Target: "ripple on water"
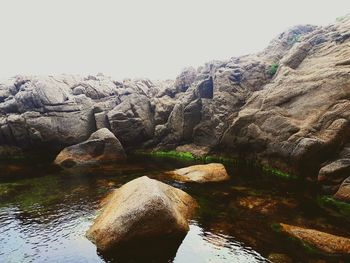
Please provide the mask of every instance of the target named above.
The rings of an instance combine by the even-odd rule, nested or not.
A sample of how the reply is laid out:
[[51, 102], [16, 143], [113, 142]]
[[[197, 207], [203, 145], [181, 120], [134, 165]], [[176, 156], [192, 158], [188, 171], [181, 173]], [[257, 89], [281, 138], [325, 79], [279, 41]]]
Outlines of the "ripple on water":
[[[52, 262], [58, 259], [67, 262], [103, 262], [96, 253], [96, 247], [85, 238], [85, 233], [91, 223], [91, 216], [87, 218], [84, 213], [80, 212], [81, 207], [75, 205], [72, 209], [59, 209], [59, 216], [55, 215], [46, 214], [36, 215], [39, 217], [28, 220], [23, 220], [22, 211], [15, 207], [10, 207], [0, 208], [0, 229], [1, 233], [0, 238], [0, 262]], [[43, 217], [47, 219], [42, 221]]]
[[189, 262], [193, 263], [212, 262], [218, 262], [216, 263], [227, 262], [251, 263], [260, 262], [268, 262], [265, 258], [251, 248], [245, 246], [241, 243], [237, 241], [232, 237], [225, 235], [206, 232], [194, 222], [190, 226], [190, 230], [179, 248], [175, 257], [174, 262]]
[[[120, 185], [132, 179], [137, 175], [124, 175], [101, 177], [69, 176], [63, 177], [58, 174], [31, 179], [24, 183], [32, 184], [31, 188], [24, 186], [9, 203], [0, 204], [0, 262], [104, 262], [103, 258], [97, 253], [96, 248], [84, 235], [92, 223], [103, 195], [110, 187], [108, 182], [112, 181], [114, 185]], [[168, 262], [182, 263], [187, 262], [193, 263], [212, 262], [231, 262], [244, 263], [267, 262], [260, 254], [236, 240], [231, 235], [218, 234], [203, 225], [193, 221], [190, 226], [190, 230], [177, 251], [174, 258], [174, 252]], [[191, 186], [171, 181], [163, 180], [188, 192], [191, 190]], [[210, 193], [210, 186], [202, 191]], [[25, 205], [21, 204], [22, 199], [26, 199]], [[29, 198], [33, 192], [36, 198]], [[104, 183], [98, 183], [104, 178]]]

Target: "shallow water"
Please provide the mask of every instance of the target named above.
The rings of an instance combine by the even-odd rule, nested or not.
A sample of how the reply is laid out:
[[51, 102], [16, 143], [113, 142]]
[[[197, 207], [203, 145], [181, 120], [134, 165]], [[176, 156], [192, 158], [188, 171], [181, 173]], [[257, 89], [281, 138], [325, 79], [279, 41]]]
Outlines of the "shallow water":
[[[332, 217], [317, 206], [314, 201], [317, 191], [304, 182], [286, 181], [264, 175], [259, 169], [245, 166], [225, 166], [232, 178], [229, 182], [210, 184], [185, 184], [176, 182], [165, 176], [164, 171], [193, 164], [193, 163], [164, 158], [158, 159], [141, 157], [118, 165], [112, 165], [69, 173], [53, 169], [47, 161], [42, 162], [0, 161], [0, 262], [156, 262], [268, 262], [266, 258], [271, 253], [283, 253], [294, 259], [295, 262], [315, 262], [314, 260], [323, 258], [329, 262], [339, 262], [339, 258], [322, 256], [310, 254], [297, 244], [283, 237], [272, 229], [272, 224], [280, 222], [310, 227], [345, 236], [350, 236], [350, 229], [342, 219]], [[157, 255], [148, 259], [108, 257], [97, 252], [95, 246], [85, 237], [85, 233], [94, 220], [103, 199], [111, 190], [143, 174], [182, 189], [192, 195], [201, 204], [196, 216], [191, 222], [190, 230], [179, 247], [175, 246], [169, 248], [170, 253], [160, 249]]]

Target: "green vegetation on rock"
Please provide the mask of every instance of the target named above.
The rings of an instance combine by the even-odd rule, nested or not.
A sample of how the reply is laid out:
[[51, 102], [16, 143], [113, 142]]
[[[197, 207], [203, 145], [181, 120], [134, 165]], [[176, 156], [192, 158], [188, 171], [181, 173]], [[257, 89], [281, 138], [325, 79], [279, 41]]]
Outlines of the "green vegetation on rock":
[[284, 179], [297, 179], [297, 176], [287, 173], [272, 167], [260, 165], [258, 162], [251, 160], [239, 160], [232, 158], [217, 155], [197, 156], [189, 152], [181, 152], [173, 150], [174, 151], [138, 151], [134, 153], [136, 154], [147, 155], [151, 156], [160, 157], [166, 157], [179, 159], [192, 160], [201, 161], [205, 163], [211, 163], [215, 162], [220, 163], [232, 165], [233, 164], [242, 164], [248, 166], [254, 166], [262, 170], [266, 175], [273, 176]]
[[137, 154], [153, 156], [158, 157], [167, 157], [180, 159], [195, 160], [202, 161], [206, 163], [216, 162], [223, 163], [235, 163], [236, 161], [235, 159], [227, 157], [221, 156], [211, 155], [201, 156], [197, 156], [193, 154], [190, 152], [184, 152], [176, 151], [172, 150], [174, 151], [140, 151], [134, 152]]
[[148, 153], [151, 154], [149, 155], [160, 157], [170, 157], [183, 159], [187, 159], [196, 160], [197, 158], [192, 153], [188, 152], [169, 151], [168, 151], [153, 151]]
[[287, 179], [297, 179], [297, 176], [284, 172], [275, 168], [270, 167], [266, 166], [263, 166], [262, 168], [263, 172], [269, 175], [272, 175], [280, 178]]
[[350, 204], [342, 201], [337, 200], [330, 196], [322, 196], [317, 198], [317, 202], [319, 206], [326, 210], [331, 214], [334, 216], [339, 217], [343, 217], [348, 220], [349, 220], [350, 216]]
[[279, 66], [279, 65], [278, 63], [274, 63], [269, 67], [268, 71], [267, 71], [270, 76], [274, 76], [276, 73]]

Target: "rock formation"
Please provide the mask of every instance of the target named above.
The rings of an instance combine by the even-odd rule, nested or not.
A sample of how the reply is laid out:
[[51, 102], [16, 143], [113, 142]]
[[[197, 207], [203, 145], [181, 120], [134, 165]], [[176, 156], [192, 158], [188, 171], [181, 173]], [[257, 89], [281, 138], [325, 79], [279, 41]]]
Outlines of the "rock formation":
[[143, 79], [116, 81], [102, 75], [84, 77], [67, 75], [42, 77], [18, 76], [0, 83], [0, 144], [14, 145], [26, 149], [49, 147], [56, 151], [70, 145], [85, 141], [95, 130], [106, 127], [111, 130], [126, 149], [145, 148], [172, 150], [183, 145], [193, 145], [223, 152], [232, 156], [254, 159], [286, 171], [317, 180], [318, 172], [325, 190], [334, 194], [343, 180], [349, 176], [345, 168], [335, 171], [334, 177], [330, 169], [349, 158], [346, 150], [350, 142], [349, 120], [350, 116], [350, 37], [350, 19], [348, 18], [328, 26], [320, 27], [307, 25], [294, 27], [278, 36], [260, 53], [218, 61], [212, 61], [197, 69], [187, 68], [173, 81], [152, 81]]
[[137, 244], [143, 246], [150, 242], [175, 238], [183, 238], [189, 229], [188, 221], [192, 215], [197, 205], [194, 199], [184, 192], [180, 190], [144, 176], [129, 182], [113, 192], [102, 212], [88, 231], [87, 235], [96, 245], [98, 249], [105, 252], [127, 246]]

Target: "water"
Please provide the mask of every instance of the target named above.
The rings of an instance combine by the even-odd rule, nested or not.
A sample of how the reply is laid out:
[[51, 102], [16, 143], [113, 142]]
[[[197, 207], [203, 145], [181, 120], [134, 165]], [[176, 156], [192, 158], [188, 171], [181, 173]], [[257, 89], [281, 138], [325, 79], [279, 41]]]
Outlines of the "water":
[[[311, 227], [346, 236], [350, 236], [350, 228], [339, 218], [330, 216], [317, 206], [314, 201], [317, 190], [304, 183], [285, 181], [265, 176], [258, 169], [244, 166], [226, 167], [232, 178], [229, 182], [210, 184], [184, 184], [173, 181], [164, 174], [165, 171], [193, 164], [188, 162], [178, 161], [171, 159], [152, 159], [143, 157], [118, 165], [112, 165], [69, 173], [55, 169], [47, 161], [13, 162], [0, 162], [0, 262], [125, 262], [129, 259], [112, 258], [98, 253], [95, 246], [85, 237], [86, 231], [93, 222], [104, 198], [111, 190], [141, 175], [146, 175], [182, 189], [194, 197], [200, 205], [195, 218], [191, 221], [190, 230], [180, 246], [171, 248], [174, 253], [166, 254], [161, 249], [156, 257], [141, 261], [154, 262], [250, 262], [268, 262], [267, 258], [270, 253], [284, 253], [298, 262], [316, 262], [312, 260], [324, 258], [329, 262], [338, 262], [339, 258], [331, 258], [310, 254], [294, 243], [281, 236], [272, 229], [271, 225], [280, 222]], [[129, 262], [141, 262], [140, 258], [133, 261]]]

